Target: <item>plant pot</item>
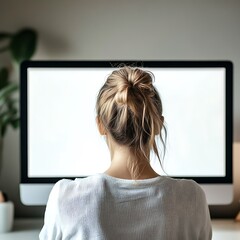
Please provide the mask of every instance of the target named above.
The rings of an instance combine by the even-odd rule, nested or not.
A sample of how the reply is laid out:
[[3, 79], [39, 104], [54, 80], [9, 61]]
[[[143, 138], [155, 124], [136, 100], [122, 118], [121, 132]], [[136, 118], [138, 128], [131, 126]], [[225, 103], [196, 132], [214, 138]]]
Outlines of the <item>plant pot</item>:
[[13, 202], [9, 201], [5, 202], [1, 202], [0, 205], [0, 233], [3, 233], [11, 231], [13, 226], [14, 214], [14, 206]]

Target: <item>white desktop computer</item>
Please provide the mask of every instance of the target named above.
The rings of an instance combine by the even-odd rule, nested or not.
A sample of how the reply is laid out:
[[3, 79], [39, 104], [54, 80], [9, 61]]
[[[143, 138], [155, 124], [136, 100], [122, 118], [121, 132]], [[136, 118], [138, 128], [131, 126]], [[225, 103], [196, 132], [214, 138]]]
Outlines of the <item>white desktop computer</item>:
[[99, 135], [95, 121], [96, 116], [95, 109], [96, 97], [101, 87], [109, 74], [121, 64], [136, 66], [152, 72], [155, 77], [154, 83], [161, 97], [163, 105], [163, 113], [167, 130], [166, 154], [163, 160], [163, 170], [158, 161], [152, 155], [151, 162], [152, 166], [159, 174], [179, 178], [193, 179], [202, 186], [206, 194], [207, 200], [210, 205], [223, 204], [229, 204], [233, 198], [232, 165], [232, 79], [233, 65], [228, 61], [92, 61], [26, 61], [21, 64], [21, 182], [20, 187], [21, 201], [27, 205], [45, 205], [52, 187], [57, 181], [63, 178], [68, 178], [72, 179], [86, 177], [106, 170], [110, 163], [110, 156], [104, 139]]

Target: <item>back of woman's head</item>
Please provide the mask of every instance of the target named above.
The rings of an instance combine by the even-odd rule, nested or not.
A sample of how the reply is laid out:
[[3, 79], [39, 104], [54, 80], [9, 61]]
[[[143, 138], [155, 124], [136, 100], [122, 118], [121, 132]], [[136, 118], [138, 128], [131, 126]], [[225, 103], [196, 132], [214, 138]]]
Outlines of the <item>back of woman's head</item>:
[[98, 117], [106, 130], [111, 136], [115, 142], [121, 145], [129, 147], [129, 148], [133, 155], [135, 160], [129, 158], [129, 168], [133, 178], [137, 178], [141, 170], [141, 166], [144, 167], [144, 164], [149, 161], [149, 154], [152, 149], [160, 160], [155, 137], [158, 134], [165, 148], [165, 145], [161, 133], [163, 127], [162, 107], [162, 103], [158, 93], [153, 84], [153, 73], [126, 66], [112, 72], [101, 89], [98, 95], [96, 107]]

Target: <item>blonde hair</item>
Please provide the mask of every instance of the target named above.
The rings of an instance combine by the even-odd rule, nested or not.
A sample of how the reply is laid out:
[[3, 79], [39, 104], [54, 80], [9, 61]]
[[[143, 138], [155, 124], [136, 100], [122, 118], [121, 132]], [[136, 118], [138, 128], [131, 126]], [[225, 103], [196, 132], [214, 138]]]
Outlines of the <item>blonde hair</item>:
[[133, 179], [137, 179], [146, 165], [146, 160], [149, 164], [150, 151], [153, 150], [160, 162], [161, 166], [162, 166], [155, 137], [160, 135], [160, 139], [163, 144], [165, 153], [165, 142], [162, 137], [161, 130], [164, 129], [166, 138], [166, 128], [164, 127], [162, 113], [162, 103], [159, 95], [156, 89], [153, 85], [154, 76], [151, 72], [127, 66], [126, 66], [112, 72], [100, 90], [97, 98], [96, 109], [98, 117], [107, 131], [117, 143], [128, 147], [137, 160], [129, 159], [129, 170]]

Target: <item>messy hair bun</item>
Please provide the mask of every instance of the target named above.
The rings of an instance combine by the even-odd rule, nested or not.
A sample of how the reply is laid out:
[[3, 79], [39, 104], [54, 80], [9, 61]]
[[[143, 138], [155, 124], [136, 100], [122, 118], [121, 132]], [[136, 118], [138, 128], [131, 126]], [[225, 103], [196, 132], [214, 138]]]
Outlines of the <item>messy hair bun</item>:
[[153, 84], [154, 77], [152, 73], [136, 68], [126, 66], [112, 72], [99, 92], [96, 106], [97, 114], [103, 125], [113, 138], [118, 144], [128, 146], [134, 155], [137, 162], [129, 159], [129, 166], [132, 177], [134, 180], [138, 177], [141, 171], [140, 166], [149, 161], [149, 154], [152, 149], [161, 163], [155, 138], [157, 135], [159, 135], [165, 149], [165, 145], [161, 133], [162, 128], [164, 128], [162, 114], [162, 103], [158, 93]]

